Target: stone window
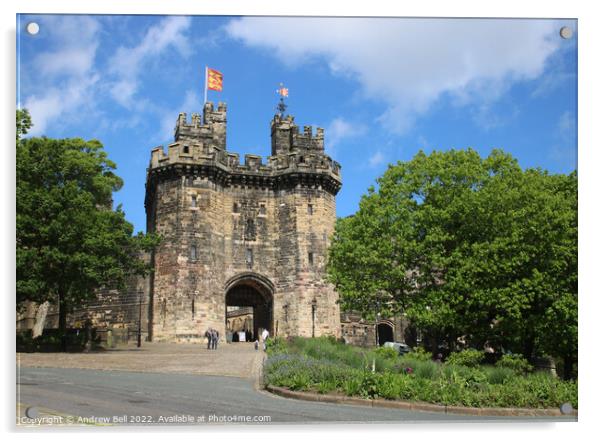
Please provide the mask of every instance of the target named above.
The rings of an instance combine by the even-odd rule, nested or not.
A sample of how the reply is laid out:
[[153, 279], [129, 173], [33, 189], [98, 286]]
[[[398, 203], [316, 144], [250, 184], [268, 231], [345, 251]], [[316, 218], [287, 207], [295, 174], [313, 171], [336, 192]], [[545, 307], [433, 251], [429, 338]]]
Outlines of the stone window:
[[191, 198], [191, 207], [197, 207], [197, 195], [192, 195]]
[[253, 220], [254, 219], [248, 219], [246, 220], [244, 236], [246, 241], [247, 240], [251, 241], [255, 240], [256, 235], [255, 228], [255, 224]]
[[266, 208], [265, 204], [260, 204], [259, 214], [264, 215], [266, 214]]
[[196, 245], [192, 245], [190, 248], [190, 260], [195, 261], [196, 261], [198, 257]]
[[307, 212], [309, 216], [313, 215], [313, 206], [312, 204], [308, 204], [307, 208]]
[[189, 146], [188, 145], [184, 145], [183, 148], [183, 153], [185, 154], [189, 154], [190, 152]]
[[313, 252], [309, 252], [308, 255], [308, 261], [310, 266], [313, 266], [314, 262], [314, 254]]
[[196, 318], [195, 317], [195, 299], [193, 295], [191, 302], [191, 307], [192, 319]]
[[238, 213], [240, 212], [238, 203], [234, 202], [233, 204], [233, 208], [232, 209], [233, 213]]
[[251, 248], [247, 248], [246, 251], [246, 263], [248, 268], [251, 268], [253, 265], [253, 251]]

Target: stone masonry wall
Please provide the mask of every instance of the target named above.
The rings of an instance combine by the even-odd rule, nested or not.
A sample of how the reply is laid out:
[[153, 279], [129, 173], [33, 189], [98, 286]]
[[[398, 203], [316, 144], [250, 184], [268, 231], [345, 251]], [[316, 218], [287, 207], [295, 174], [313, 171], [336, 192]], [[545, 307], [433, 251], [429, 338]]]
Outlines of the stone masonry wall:
[[271, 335], [340, 335], [340, 316], [337, 293], [324, 279], [328, 243], [333, 232], [336, 215], [335, 196], [341, 185], [339, 165], [324, 154], [322, 129], [314, 136], [310, 127], [300, 134], [293, 118], [277, 115], [272, 122], [272, 146], [274, 155], [264, 165], [260, 156], [246, 154], [244, 164], [239, 163], [238, 155], [225, 151], [226, 106], [220, 103], [216, 112], [211, 103], [206, 103], [203, 119], [195, 114], [190, 122], [180, 113], [175, 130], [175, 142], [169, 145], [166, 155], [161, 147], [153, 150], [147, 180], [147, 229], [161, 235], [163, 240], [153, 257], [155, 272], [151, 285], [151, 326], [153, 339], [159, 341], [199, 341], [208, 327], [215, 327], [224, 338], [227, 288], [235, 279], [240, 284], [257, 287], [264, 297], [271, 300], [271, 315], [262, 305], [256, 305], [257, 320], [271, 318], [268, 325]]

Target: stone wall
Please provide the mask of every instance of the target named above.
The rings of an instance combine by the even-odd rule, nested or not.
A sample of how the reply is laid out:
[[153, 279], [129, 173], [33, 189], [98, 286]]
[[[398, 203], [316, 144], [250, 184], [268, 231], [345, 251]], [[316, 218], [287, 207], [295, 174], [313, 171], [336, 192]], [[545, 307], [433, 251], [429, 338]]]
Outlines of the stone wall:
[[380, 324], [390, 330], [392, 337], [392, 341], [406, 343], [413, 347], [416, 346], [416, 341], [412, 334], [413, 330], [410, 325], [407, 319], [402, 316], [388, 317], [383, 317], [378, 320], [376, 324], [373, 320], [365, 320], [358, 314], [354, 312], [341, 312], [341, 336], [346, 343], [366, 347], [376, 346], [377, 337], [376, 332], [376, 325]]

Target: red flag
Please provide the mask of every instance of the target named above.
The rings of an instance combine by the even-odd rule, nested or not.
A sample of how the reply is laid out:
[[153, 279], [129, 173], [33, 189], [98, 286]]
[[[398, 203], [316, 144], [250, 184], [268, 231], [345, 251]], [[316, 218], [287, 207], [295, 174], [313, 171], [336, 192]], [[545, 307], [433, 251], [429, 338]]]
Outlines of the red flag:
[[207, 68], [207, 89], [218, 91], [223, 91], [223, 77], [222, 73], [214, 69]]

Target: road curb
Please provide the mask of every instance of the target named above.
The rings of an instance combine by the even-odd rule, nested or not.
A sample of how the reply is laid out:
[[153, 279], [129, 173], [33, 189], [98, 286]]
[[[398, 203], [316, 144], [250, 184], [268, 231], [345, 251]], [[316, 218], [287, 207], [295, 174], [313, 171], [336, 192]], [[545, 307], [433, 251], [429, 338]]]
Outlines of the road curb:
[[285, 388], [268, 385], [264, 389], [281, 397], [303, 400], [339, 404], [358, 405], [372, 407], [389, 408], [416, 411], [422, 411], [479, 416], [531, 416], [535, 417], [546, 416], [577, 416], [577, 412], [575, 409], [570, 415], [563, 415], [559, 409], [499, 408], [481, 408], [440, 405], [423, 402], [417, 402], [377, 399], [368, 399], [325, 394], [320, 394], [308, 392], [294, 391]]

